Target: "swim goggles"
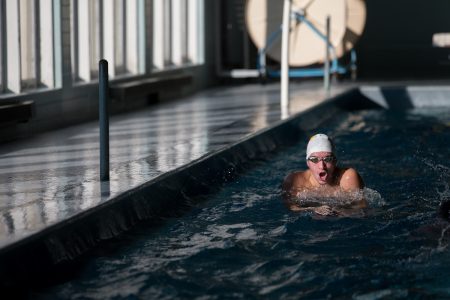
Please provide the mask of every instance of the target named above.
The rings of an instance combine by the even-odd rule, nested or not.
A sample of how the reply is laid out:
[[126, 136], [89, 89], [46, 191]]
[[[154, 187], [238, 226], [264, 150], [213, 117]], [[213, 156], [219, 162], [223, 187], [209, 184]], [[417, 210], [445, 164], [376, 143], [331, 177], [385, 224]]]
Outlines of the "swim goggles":
[[325, 163], [331, 163], [335, 161], [336, 159], [336, 157], [332, 156], [328, 156], [321, 158], [313, 156], [312, 156], [307, 159], [308, 160], [315, 164], [320, 163], [318, 162], [323, 161]]

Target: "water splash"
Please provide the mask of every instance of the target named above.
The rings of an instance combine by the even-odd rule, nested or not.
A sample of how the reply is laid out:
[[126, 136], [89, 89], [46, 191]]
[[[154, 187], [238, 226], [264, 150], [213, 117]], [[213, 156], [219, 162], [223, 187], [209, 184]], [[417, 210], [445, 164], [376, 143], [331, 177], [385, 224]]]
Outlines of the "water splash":
[[383, 198], [379, 192], [373, 189], [368, 188], [364, 188], [363, 191], [363, 195], [366, 200], [371, 207], [382, 207], [386, 205], [386, 201]]
[[365, 199], [371, 207], [383, 207], [386, 203], [379, 192], [373, 189], [367, 188], [363, 188], [365, 189], [350, 192], [341, 190], [335, 190], [330, 192], [324, 193], [322, 189], [310, 190], [302, 193], [292, 201], [302, 207], [318, 207], [324, 205], [335, 207], [352, 207], [354, 204], [362, 199]]
[[439, 198], [441, 201], [445, 198], [450, 196], [450, 181], [447, 179], [450, 178], [450, 167], [444, 165], [439, 163], [434, 162], [432, 159], [428, 158], [421, 158], [422, 162], [426, 165], [434, 172], [439, 175], [438, 187], [436, 187], [436, 192], [439, 196]]
[[450, 223], [449, 225], [448, 225], [442, 230], [441, 235], [438, 241], [438, 245], [436, 250], [439, 252], [445, 251], [448, 246], [448, 243], [444, 243], [446, 235], [446, 233], [450, 228]]

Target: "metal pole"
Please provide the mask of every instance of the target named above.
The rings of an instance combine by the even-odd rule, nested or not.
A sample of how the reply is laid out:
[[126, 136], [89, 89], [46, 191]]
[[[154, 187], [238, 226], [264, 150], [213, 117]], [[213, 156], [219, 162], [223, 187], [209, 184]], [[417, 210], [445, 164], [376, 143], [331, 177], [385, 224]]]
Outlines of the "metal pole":
[[282, 31], [282, 48], [281, 78], [281, 110], [283, 119], [287, 117], [289, 104], [289, 57], [289, 37], [291, 4], [291, 0], [284, 0], [283, 18]]
[[325, 54], [324, 74], [324, 88], [327, 93], [331, 92], [330, 91], [330, 51], [329, 47], [330, 43], [330, 16], [327, 16], [326, 21], [326, 40], [325, 44], [326, 44], [325, 50], [326, 56]]
[[100, 138], [100, 180], [105, 181], [109, 180], [109, 106], [109, 94], [108, 71], [108, 62], [103, 59], [99, 61], [99, 116]]

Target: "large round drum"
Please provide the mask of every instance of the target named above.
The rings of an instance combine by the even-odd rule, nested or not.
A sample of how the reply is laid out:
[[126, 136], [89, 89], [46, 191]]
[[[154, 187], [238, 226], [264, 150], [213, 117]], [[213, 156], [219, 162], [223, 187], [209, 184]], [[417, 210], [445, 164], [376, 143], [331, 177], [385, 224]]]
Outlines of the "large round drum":
[[[330, 15], [330, 41], [336, 50], [336, 54], [339, 58], [346, 52], [352, 49], [364, 28], [366, 17], [366, 8], [364, 0], [292, 0], [291, 11], [300, 13], [321, 32], [325, 35], [326, 31], [326, 18]], [[269, 37], [279, 29], [282, 24], [283, 0], [247, 0], [245, 13], [246, 27], [253, 42], [260, 49], [265, 48]], [[303, 22], [291, 17], [290, 30], [289, 65], [299, 67], [323, 62], [325, 57], [325, 41]], [[277, 61], [281, 61], [281, 32], [266, 51], [269, 57]]]

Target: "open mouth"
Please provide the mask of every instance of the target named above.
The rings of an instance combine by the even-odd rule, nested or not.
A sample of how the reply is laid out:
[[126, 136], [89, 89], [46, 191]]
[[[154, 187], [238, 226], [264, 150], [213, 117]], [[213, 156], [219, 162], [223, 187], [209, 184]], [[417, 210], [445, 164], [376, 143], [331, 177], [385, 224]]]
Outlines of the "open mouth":
[[325, 171], [323, 171], [319, 173], [319, 178], [324, 181], [325, 181], [327, 177], [327, 172]]

